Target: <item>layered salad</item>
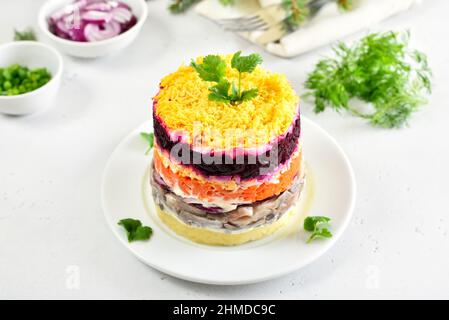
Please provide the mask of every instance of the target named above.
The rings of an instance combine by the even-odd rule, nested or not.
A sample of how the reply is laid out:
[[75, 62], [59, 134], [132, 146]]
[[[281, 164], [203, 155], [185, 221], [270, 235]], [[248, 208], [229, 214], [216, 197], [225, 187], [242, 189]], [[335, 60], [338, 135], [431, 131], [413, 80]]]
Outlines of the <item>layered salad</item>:
[[[150, 181], [158, 215], [165, 224], [176, 233], [195, 242], [212, 245], [237, 245], [266, 237], [287, 224], [295, 213], [295, 204], [300, 196], [305, 180], [300, 136], [301, 126], [298, 98], [285, 76], [267, 71], [259, 66], [247, 68], [232, 55], [224, 55], [214, 59], [200, 57], [194, 60], [191, 65], [183, 65], [175, 72], [162, 79], [159, 92], [153, 99], [154, 145]], [[214, 76], [213, 72], [220, 72], [220, 76]]]

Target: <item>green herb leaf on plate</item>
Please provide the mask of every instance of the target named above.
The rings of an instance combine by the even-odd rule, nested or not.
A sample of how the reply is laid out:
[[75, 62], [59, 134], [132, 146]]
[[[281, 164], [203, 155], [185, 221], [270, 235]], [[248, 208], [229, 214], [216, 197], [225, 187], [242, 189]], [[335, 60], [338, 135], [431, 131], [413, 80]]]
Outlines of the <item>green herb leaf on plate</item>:
[[142, 225], [141, 221], [135, 219], [127, 218], [128, 219], [123, 219], [118, 222], [118, 225], [120, 225], [126, 230], [127, 234], [128, 241], [131, 242], [139, 240], [147, 240], [151, 237], [152, 233], [152, 229], [150, 227], [146, 226], [142, 226]]
[[307, 217], [304, 222], [304, 229], [307, 231], [313, 232], [316, 228], [317, 224], [322, 223], [327, 223], [331, 220], [329, 217], [321, 216], [309, 216], [311, 217]]
[[132, 241], [141, 240], [146, 240], [150, 238], [152, 234], [152, 228], [151, 228], [147, 226], [141, 226], [137, 228], [132, 237]]
[[142, 138], [146, 141], [147, 141], [148, 145], [148, 149], [146, 150], [145, 155], [146, 155], [150, 152], [153, 147], [154, 143], [154, 133], [149, 133], [141, 132], [140, 134]]
[[309, 243], [317, 238], [328, 238], [332, 237], [332, 233], [329, 229], [330, 225], [329, 223], [331, 219], [329, 217], [321, 216], [309, 216], [311, 217], [307, 217], [304, 221], [304, 225], [303, 226], [306, 231], [313, 232], [307, 241], [307, 243]]
[[330, 238], [332, 237], [332, 233], [326, 228], [320, 228], [322, 229], [318, 229], [312, 233], [312, 234], [308, 240], [307, 243], [309, 243], [314, 240], [318, 238]]

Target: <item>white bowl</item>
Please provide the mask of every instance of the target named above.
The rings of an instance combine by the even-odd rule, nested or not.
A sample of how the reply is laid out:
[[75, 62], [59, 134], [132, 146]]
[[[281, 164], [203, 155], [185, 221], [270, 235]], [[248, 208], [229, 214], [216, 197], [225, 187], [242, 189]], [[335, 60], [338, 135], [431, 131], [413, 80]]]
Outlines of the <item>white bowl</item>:
[[61, 55], [53, 48], [47, 45], [33, 41], [21, 41], [10, 43], [0, 46], [0, 67], [7, 67], [13, 64], [17, 64], [29, 67], [30, 69], [39, 68], [47, 68], [52, 76], [51, 80], [43, 86], [33, 91], [23, 94], [12, 96], [0, 96], [0, 112], [5, 114], [14, 115], [21, 115], [30, 114], [43, 109], [51, 105], [60, 86], [63, 63]]
[[52, 44], [61, 51], [69, 55], [82, 58], [95, 58], [107, 55], [115, 52], [124, 48], [134, 41], [141, 29], [146, 19], [148, 12], [148, 7], [144, 0], [120, 0], [129, 5], [137, 19], [137, 24], [125, 32], [115, 37], [101, 41], [95, 42], [78, 42], [65, 39], [59, 37], [50, 32], [48, 21], [49, 16], [57, 10], [74, 1], [72, 0], [48, 0], [41, 8], [39, 12], [38, 21], [39, 27]]

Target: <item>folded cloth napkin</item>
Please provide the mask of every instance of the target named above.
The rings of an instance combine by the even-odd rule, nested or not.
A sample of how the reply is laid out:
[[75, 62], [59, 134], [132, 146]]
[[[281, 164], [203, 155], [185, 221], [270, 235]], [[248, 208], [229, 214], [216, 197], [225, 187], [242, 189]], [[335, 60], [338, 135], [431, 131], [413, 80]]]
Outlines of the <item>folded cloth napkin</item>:
[[[262, 31], [244, 32], [239, 32], [240, 35], [252, 42], [262, 46], [267, 51], [273, 54], [283, 57], [292, 57], [333, 42], [339, 39], [371, 26], [391, 16], [408, 9], [421, 0], [354, 0], [354, 6], [352, 10], [348, 11], [343, 11], [339, 9], [335, 2], [330, 2], [323, 7], [312, 19], [293, 32], [285, 35], [278, 41], [266, 43], [262, 41], [264, 32]], [[217, 0], [204, 0], [197, 5], [195, 9], [198, 13], [212, 20], [239, 17], [259, 11], [264, 8], [272, 7], [280, 4], [283, 0], [237, 0], [235, 5], [223, 7]], [[273, 25], [277, 22], [278, 17], [273, 17]]]

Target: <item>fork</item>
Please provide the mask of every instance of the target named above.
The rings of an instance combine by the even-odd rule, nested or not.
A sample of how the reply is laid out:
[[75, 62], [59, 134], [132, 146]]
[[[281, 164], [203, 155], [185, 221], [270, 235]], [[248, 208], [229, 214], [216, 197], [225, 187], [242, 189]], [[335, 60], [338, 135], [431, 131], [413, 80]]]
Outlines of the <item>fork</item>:
[[[247, 31], [266, 31], [273, 25], [282, 21], [286, 18], [286, 13], [281, 5], [277, 4], [262, 9], [254, 13], [238, 17], [217, 19], [216, 22], [225, 30], [242, 32]], [[311, 0], [308, 5], [310, 12], [309, 18], [315, 16], [322, 7], [332, 0]]]

